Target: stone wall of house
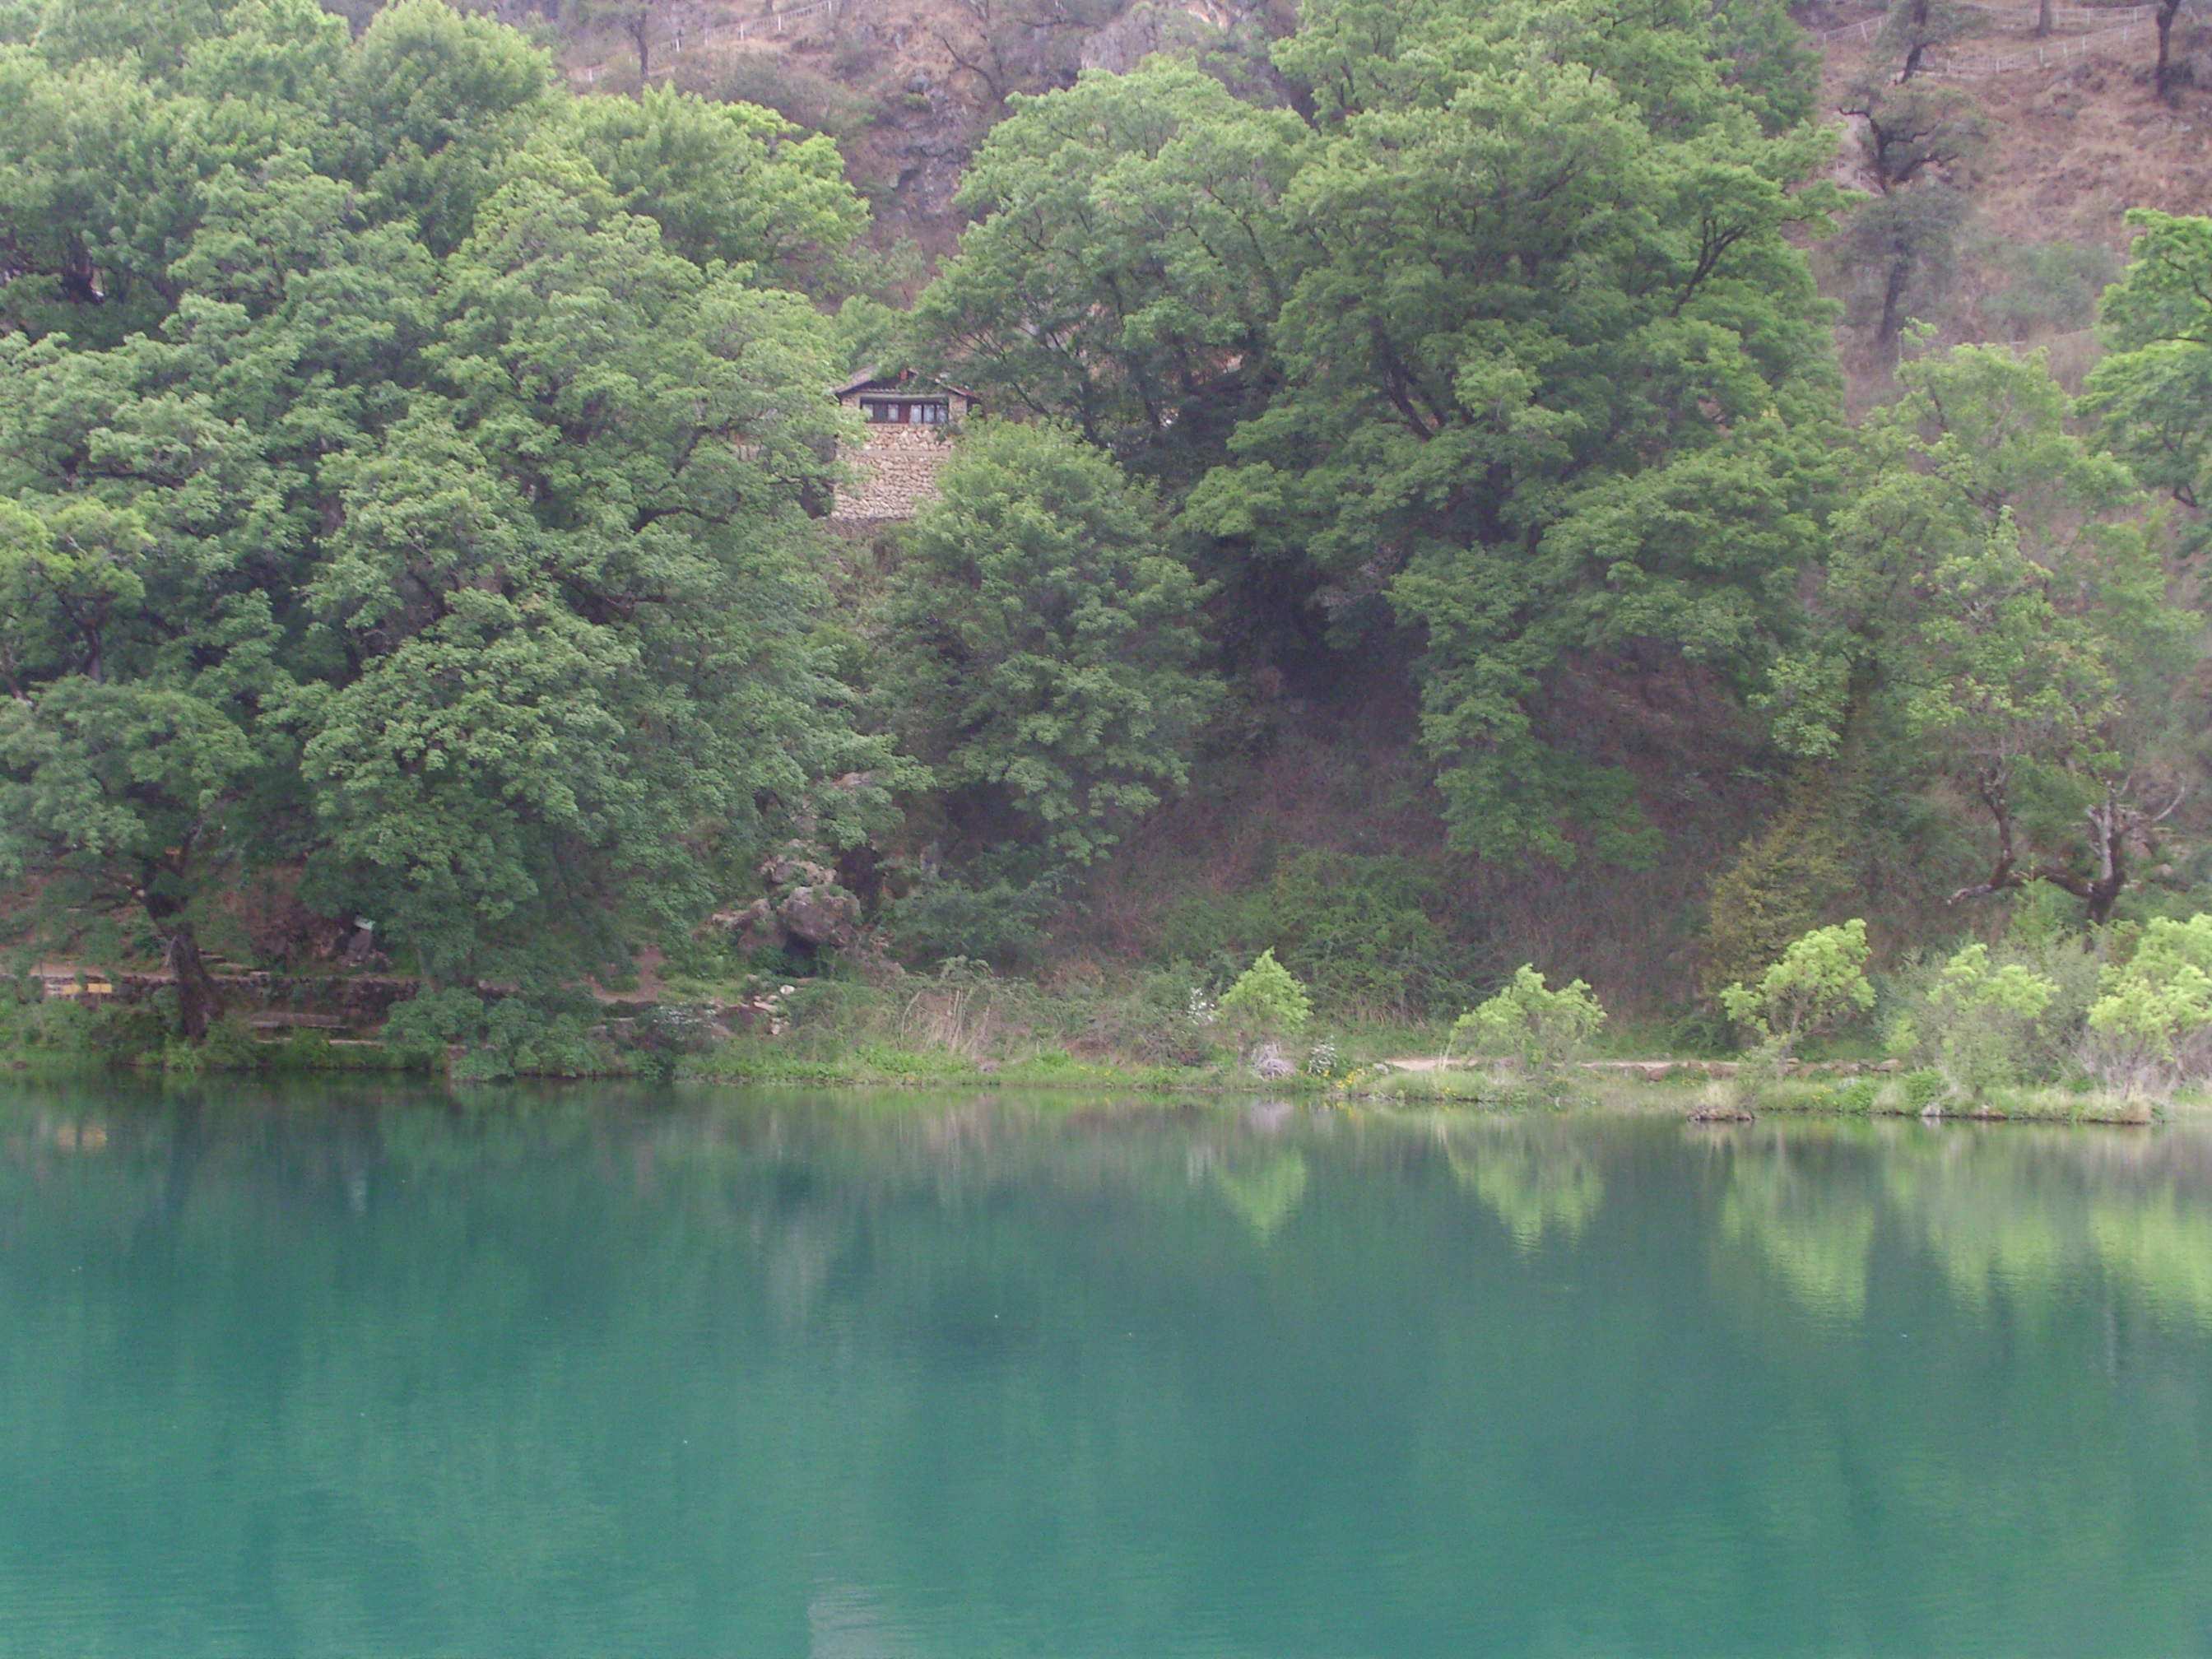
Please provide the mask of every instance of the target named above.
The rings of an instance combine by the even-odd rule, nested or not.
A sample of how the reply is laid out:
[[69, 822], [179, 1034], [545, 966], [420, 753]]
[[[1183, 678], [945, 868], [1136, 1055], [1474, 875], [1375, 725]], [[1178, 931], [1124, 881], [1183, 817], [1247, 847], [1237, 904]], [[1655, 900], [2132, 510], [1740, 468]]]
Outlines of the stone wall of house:
[[842, 450], [840, 459], [847, 463], [854, 476], [854, 487], [840, 490], [831, 517], [832, 524], [859, 526], [911, 518], [918, 501], [934, 495], [936, 474], [949, 455], [946, 427], [886, 424], [870, 428], [861, 447]]

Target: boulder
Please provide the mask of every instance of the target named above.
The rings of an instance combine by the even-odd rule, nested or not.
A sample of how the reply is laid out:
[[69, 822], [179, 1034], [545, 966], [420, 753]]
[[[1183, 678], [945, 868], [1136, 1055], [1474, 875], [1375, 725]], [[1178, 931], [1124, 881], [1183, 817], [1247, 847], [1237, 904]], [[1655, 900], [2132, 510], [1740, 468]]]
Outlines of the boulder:
[[860, 937], [861, 908], [855, 895], [827, 881], [796, 886], [776, 908], [775, 915], [790, 937], [818, 948], [848, 950]]
[[740, 908], [716, 913], [708, 918], [710, 925], [726, 928], [735, 936], [734, 942], [740, 950], [748, 951], [761, 948], [781, 949], [786, 942], [785, 932], [771, 901], [763, 897]]
[[834, 884], [834, 872], [805, 855], [809, 849], [802, 846], [789, 846], [763, 862], [758, 872], [770, 888], [817, 887]]

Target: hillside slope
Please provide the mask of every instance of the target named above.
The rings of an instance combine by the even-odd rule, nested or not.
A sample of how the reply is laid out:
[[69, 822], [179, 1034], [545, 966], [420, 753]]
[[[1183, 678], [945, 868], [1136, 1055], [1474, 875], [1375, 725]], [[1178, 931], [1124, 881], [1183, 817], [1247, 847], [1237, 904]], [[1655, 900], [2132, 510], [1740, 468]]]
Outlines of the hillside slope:
[[[1530, 952], [1593, 980], [1629, 1007], [1681, 1009], [1691, 997], [1706, 889], [1787, 792], [1753, 732], [1705, 688], [1591, 672], [1569, 690], [1576, 720], [1643, 779], [1645, 809], [1667, 836], [1668, 854], [1651, 872], [1512, 872], [1477, 867], [1451, 855], [1415, 747], [1414, 704], [1398, 666], [1351, 672], [1316, 658], [1249, 675], [1241, 734], [1200, 769], [1189, 798], [1164, 808], [1052, 929], [1060, 965], [1235, 951], [1272, 926], [1269, 898], [1306, 854], [1370, 862], [1334, 866], [1339, 878], [1425, 884], [1431, 911], [1454, 915], [1462, 967], [1490, 973]], [[2119, 269], [2131, 207], [2203, 212], [2212, 202], [2212, 33], [2187, 9], [2173, 31], [2181, 83], [2163, 100], [2149, 82], [2156, 39], [2147, 9], [2058, 8], [2045, 37], [2032, 5], [1969, 6], [1966, 31], [1936, 53], [1930, 73], [1986, 131], [1986, 143], [1929, 178], [1969, 204], [1954, 245], [1916, 289], [1912, 312], [1945, 342], [2006, 340], [2045, 346], [2069, 385], [2094, 359], [2094, 295]], [[765, 102], [840, 138], [854, 179], [873, 201], [889, 293], [908, 294], [957, 240], [963, 220], [954, 201], [964, 160], [1014, 89], [1062, 84], [1082, 66], [1126, 68], [1149, 48], [1231, 52], [1250, 73], [1262, 37], [1288, 27], [1288, 16], [1212, 7], [1010, 6], [995, 0], [842, 0], [774, 13], [703, 3], [655, 13], [647, 52], [654, 77]], [[1820, 106], [1839, 131], [1836, 181], [1872, 194], [1861, 118], [1842, 115], [1863, 80], [1890, 81], [1878, 9], [1814, 6], [1796, 17], [1823, 57]], [[577, 82], [612, 91], [636, 84], [636, 42], [602, 26], [568, 33], [563, 58]], [[1898, 348], [1850, 316], [1836, 331], [1855, 412], [1887, 398]], [[1860, 902], [1891, 912], [1893, 939], [1932, 915], [1922, 883], [1943, 884], [1953, 872], [1923, 870], [1887, 877], [1894, 890]], [[1847, 300], [1860, 283], [1847, 232], [1815, 252], [1824, 289]]]

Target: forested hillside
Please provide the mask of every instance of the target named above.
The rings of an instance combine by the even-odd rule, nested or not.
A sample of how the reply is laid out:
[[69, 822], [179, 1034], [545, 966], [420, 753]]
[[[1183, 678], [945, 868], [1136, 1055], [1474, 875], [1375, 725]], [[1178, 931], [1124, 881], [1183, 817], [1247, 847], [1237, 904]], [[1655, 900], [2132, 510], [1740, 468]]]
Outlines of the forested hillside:
[[[569, 4], [502, 18], [421, 0], [333, 15], [308, 0], [10, 0], [0, 12], [0, 866], [16, 957], [167, 966], [189, 1040], [219, 1012], [204, 956], [267, 967], [378, 962], [421, 981], [426, 1031], [489, 985], [540, 996], [667, 975], [894, 973], [957, 959], [1062, 986], [1173, 969], [1194, 997], [1270, 946], [1341, 1017], [1453, 1014], [1530, 960], [1643, 1017], [1724, 1029], [1713, 999], [1816, 925], [1863, 916], [1881, 963], [1926, 946], [2129, 925], [2212, 904], [2197, 560], [2212, 446], [2212, 222], [2171, 181], [2046, 228], [1990, 184], [2007, 134], [1943, 55], [1988, 25], [1976, 8], [1905, 0], [1839, 47], [1772, 0], [1311, 0], [1289, 15], [927, 11], [896, 28], [854, 3], [815, 56], [708, 51], [720, 11]], [[917, 517], [871, 540], [827, 522], [854, 424], [829, 389], [866, 366], [916, 370], [983, 398]], [[2202, 136], [2192, 17], [2166, 8], [2160, 64], [2097, 94]]]

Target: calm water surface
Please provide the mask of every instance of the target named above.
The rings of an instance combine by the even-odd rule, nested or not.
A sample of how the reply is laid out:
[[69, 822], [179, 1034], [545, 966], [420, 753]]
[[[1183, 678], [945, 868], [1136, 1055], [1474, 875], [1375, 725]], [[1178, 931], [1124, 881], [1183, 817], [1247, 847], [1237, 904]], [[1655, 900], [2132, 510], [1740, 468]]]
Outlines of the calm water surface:
[[1837, 1125], [1706, 1132], [1656, 1119], [1401, 1120], [1262, 1105], [1195, 1109], [1000, 1097], [135, 1088], [109, 1084], [0, 1088], [0, 1653], [896, 1656], [2032, 1655], [2212, 1655], [2212, 1133]]

